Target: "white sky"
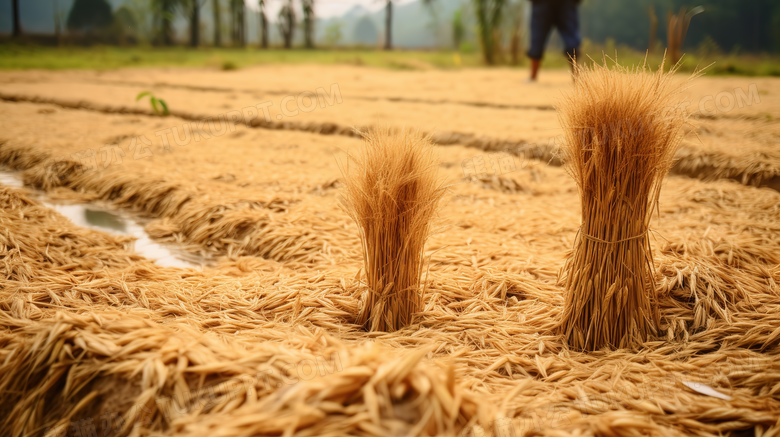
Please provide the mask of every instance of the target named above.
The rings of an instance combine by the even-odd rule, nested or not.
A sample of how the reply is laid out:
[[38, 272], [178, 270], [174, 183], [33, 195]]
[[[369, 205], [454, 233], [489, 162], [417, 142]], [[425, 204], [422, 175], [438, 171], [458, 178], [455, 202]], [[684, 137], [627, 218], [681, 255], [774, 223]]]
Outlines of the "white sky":
[[[340, 16], [352, 7], [359, 4], [372, 11], [378, 10], [384, 8], [387, 0], [315, 0], [315, 13], [318, 18], [327, 18], [335, 16]], [[268, 17], [275, 17], [279, 8], [288, 0], [266, 0], [268, 7]], [[257, 0], [245, 0], [248, 7], [256, 10]], [[393, 0], [395, 5], [413, 2], [414, 0]]]

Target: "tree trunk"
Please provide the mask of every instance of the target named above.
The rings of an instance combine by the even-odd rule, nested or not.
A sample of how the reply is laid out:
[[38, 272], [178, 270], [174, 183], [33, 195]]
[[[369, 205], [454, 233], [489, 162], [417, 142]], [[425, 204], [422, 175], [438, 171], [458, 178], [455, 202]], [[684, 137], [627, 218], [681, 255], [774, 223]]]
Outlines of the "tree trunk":
[[289, 4], [288, 13], [288, 17], [289, 33], [288, 38], [286, 43], [287, 49], [292, 48], [293, 38], [294, 40], [295, 24], [295, 20], [293, 0], [290, 0]]
[[12, 0], [12, 3], [13, 37], [19, 37], [22, 35], [22, 31], [20, 19], [20, 11], [19, 0]]
[[312, 36], [311, 21], [307, 20], [304, 25], [305, 39], [305, 48], [310, 49], [314, 48], [314, 46]]
[[387, 0], [386, 9], [386, 14], [385, 43], [384, 50], [392, 50], [392, 0]]
[[238, 16], [239, 24], [239, 36], [240, 46], [243, 47], [246, 45], [246, 40], [245, 17], [245, 6], [243, 0], [239, 4], [238, 12], [239, 12]]
[[268, 24], [266, 15], [264, 10], [261, 10], [260, 13], [261, 38], [261, 45], [263, 49], [268, 49]]
[[198, 47], [199, 43], [200, 6], [199, 0], [192, 0], [191, 30], [190, 45], [192, 47]]
[[501, 20], [506, 4], [506, 0], [474, 0], [479, 31], [479, 36], [484, 58], [486, 64], [493, 65], [501, 55], [500, 51], [501, 37]]
[[163, 18], [162, 26], [163, 42], [164, 46], [169, 46], [173, 45], [172, 30], [171, 21], [167, 19]]
[[522, 3], [518, 4], [511, 4], [510, 9], [512, 17], [512, 24], [510, 36], [510, 52], [512, 65], [519, 65], [521, 61], [522, 35], [522, 29], [524, 21], [524, 12]]
[[55, 35], [57, 42], [58, 47], [61, 43], [61, 35], [60, 18], [59, 14], [58, 1], [54, 0], [54, 17], [55, 31]]
[[233, 25], [233, 42], [234, 46], [243, 47], [245, 43], [244, 24], [244, 5], [243, 0], [233, 0], [232, 3], [233, 7], [232, 9], [233, 17], [232, 15]]
[[512, 65], [519, 65], [520, 55], [520, 28], [515, 27], [512, 31], [510, 42], [510, 46], [511, 60]]
[[486, 64], [490, 65], [494, 64], [494, 55], [493, 37], [489, 15], [487, 8], [487, 0], [475, 0], [476, 6], [476, 12], [479, 29], [479, 33], [484, 59]]
[[233, 46], [243, 47], [245, 42], [244, 23], [244, 5], [243, 0], [231, 0], [231, 13], [232, 35], [232, 42]]
[[229, 0], [230, 10], [230, 16], [229, 21], [230, 25], [231, 45], [234, 46], [236, 45], [236, 21], [235, 17], [236, 13], [236, 5], [234, 0]]
[[313, 36], [314, 24], [314, 15], [313, 4], [314, 0], [303, 0], [304, 20], [304, 28], [305, 46], [308, 50], [314, 48]]
[[493, 29], [492, 39], [493, 55], [493, 62], [495, 63], [504, 64], [504, 52], [503, 50], [501, 33], [500, 29], [494, 26]]
[[214, 22], [214, 45], [218, 47], [221, 46], [221, 24], [220, 7], [219, 0], [213, 0], [212, 6], [213, 10]]
[[172, 0], [166, 0], [162, 2], [162, 8], [161, 25], [162, 41], [163, 45], [168, 46], [173, 45], [173, 36], [172, 21], [170, 18], [174, 12], [174, 5]]
[[283, 7], [285, 8], [281, 11], [280, 22], [280, 27], [284, 41], [284, 47], [288, 49], [292, 48], [292, 44], [294, 37], [295, 23], [295, 19], [293, 5], [294, 7], [292, 0], [289, 0], [288, 4]]

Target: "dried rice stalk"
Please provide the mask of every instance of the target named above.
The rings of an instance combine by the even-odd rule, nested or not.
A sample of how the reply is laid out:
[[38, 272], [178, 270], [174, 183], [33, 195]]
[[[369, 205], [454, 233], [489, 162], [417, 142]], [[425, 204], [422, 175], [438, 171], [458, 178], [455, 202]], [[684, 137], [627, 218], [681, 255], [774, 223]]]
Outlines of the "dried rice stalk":
[[409, 324], [413, 314], [422, 309], [422, 294], [420, 288], [420, 278], [424, 268], [424, 244], [431, 231], [431, 224], [445, 189], [437, 175], [438, 165], [430, 138], [408, 130], [392, 131], [387, 128], [375, 128], [363, 134], [364, 144], [359, 155], [349, 154], [345, 163], [340, 164], [345, 182], [342, 203], [347, 212], [359, 226], [368, 291], [356, 323], [366, 326], [371, 331], [394, 331]]
[[566, 142], [563, 151], [566, 169], [578, 184], [582, 208], [582, 225], [576, 239], [573, 254], [564, 268], [566, 275], [566, 300], [560, 328], [572, 348], [590, 350], [606, 347], [624, 347], [647, 340], [648, 335], [655, 332], [658, 324], [658, 312], [654, 291], [652, 254], [648, 236], [648, 226], [658, 200], [663, 179], [671, 167], [674, 155], [684, 135], [683, 129], [688, 117], [674, 97], [680, 90], [672, 81], [673, 71], [664, 75], [662, 65], [655, 74], [648, 72], [644, 64], [641, 68], [607, 67], [606, 60], [603, 66], [577, 66], [578, 78], [573, 93], [565, 97], [558, 109], [559, 119], [565, 131]]

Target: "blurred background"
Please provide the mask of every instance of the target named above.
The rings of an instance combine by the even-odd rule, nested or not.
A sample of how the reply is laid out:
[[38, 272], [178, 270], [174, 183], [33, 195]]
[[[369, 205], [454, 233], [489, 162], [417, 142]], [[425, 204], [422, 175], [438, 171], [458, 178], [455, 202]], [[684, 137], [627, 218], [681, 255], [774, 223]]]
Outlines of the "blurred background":
[[[135, 65], [213, 65], [226, 69], [267, 62], [326, 62], [377, 65], [400, 69], [447, 68], [487, 65], [518, 67], [526, 66], [531, 4], [526, 0], [27, 0], [0, 0], [0, 68], [108, 68]], [[717, 61], [708, 74], [780, 75], [780, 3], [776, 0], [654, 0], [582, 0], [579, 10], [583, 40], [581, 54], [600, 58], [602, 51], [639, 62], [648, 50], [651, 58], [660, 58], [666, 48], [674, 61], [685, 53], [685, 70]], [[566, 67], [559, 35], [552, 33], [544, 66], [550, 68]]]

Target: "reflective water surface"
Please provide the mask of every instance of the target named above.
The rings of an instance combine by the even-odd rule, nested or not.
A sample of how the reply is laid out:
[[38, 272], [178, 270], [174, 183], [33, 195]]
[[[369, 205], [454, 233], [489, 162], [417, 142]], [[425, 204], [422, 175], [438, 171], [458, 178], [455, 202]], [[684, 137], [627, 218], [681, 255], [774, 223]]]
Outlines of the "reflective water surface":
[[[44, 205], [55, 210], [72, 221], [75, 225], [107, 232], [119, 235], [128, 235], [136, 238], [134, 245], [134, 251], [161, 266], [202, 269], [201, 265], [187, 261], [176, 255], [167, 248], [151, 240], [141, 225], [133, 220], [90, 204], [60, 204], [48, 202], [44, 199], [40, 199]], [[4, 171], [0, 171], [0, 184], [19, 188], [23, 186], [18, 173]]]

